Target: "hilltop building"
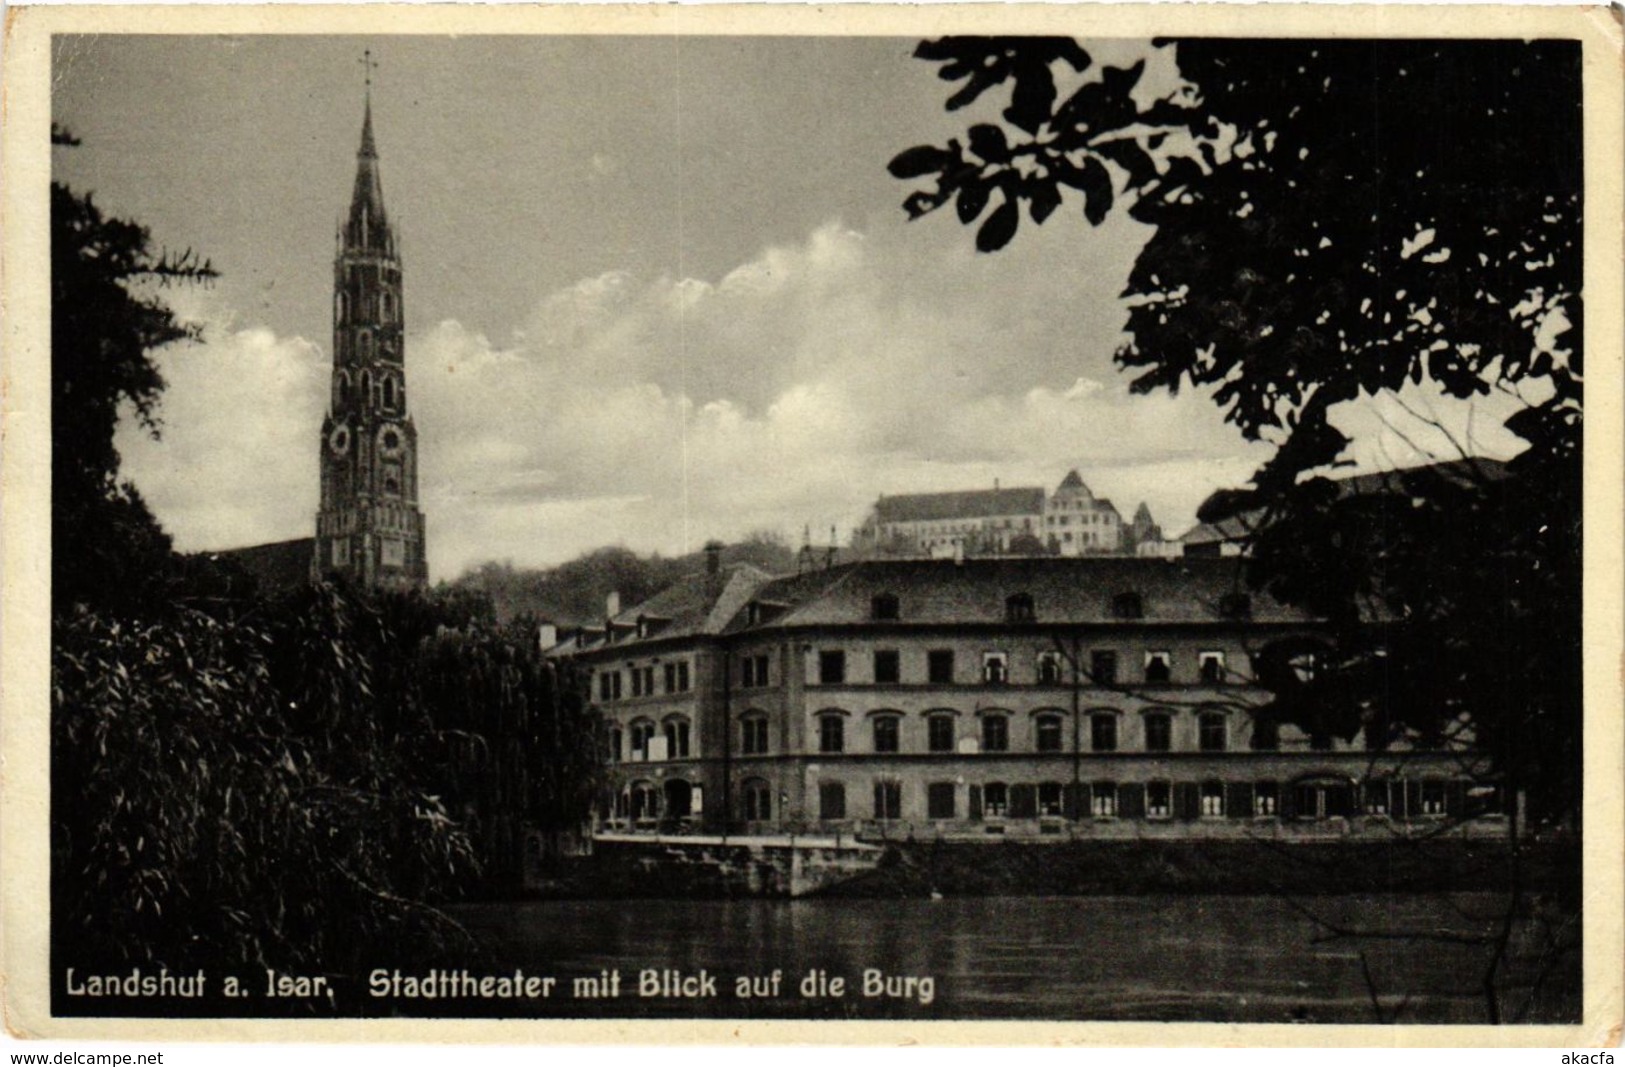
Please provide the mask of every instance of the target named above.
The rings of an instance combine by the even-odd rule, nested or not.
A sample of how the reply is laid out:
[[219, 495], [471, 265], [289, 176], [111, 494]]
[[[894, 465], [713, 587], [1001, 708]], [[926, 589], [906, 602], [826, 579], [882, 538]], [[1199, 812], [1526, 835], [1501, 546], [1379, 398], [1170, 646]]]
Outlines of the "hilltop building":
[[600, 828], [626, 830], [820, 831], [881, 836], [1231, 834], [1364, 831], [1494, 803], [1472, 787], [1460, 752], [1401, 751], [1403, 744], [1310, 735], [1263, 713], [1268, 694], [1253, 682], [1256, 657], [1288, 651], [1293, 671], [1312, 672], [1325, 649], [1318, 620], [1261, 596], [1240, 592], [1233, 561], [1109, 558], [871, 559], [777, 579], [748, 567], [721, 568], [714, 553], [706, 569], [595, 627], [566, 633], [549, 654], [574, 659], [589, 672], [592, 701], [607, 721], [610, 781], [597, 814]]
[[1074, 468], [1049, 495], [1040, 487], [1004, 488], [880, 497], [858, 536], [864, 547], [884, 555], [946, 558], [967, 555], [1048, 555], [1065, 557], [1138, 554], [1141, 544], [1162, 541], [1161, 530], [1142, 501], [1132, 522], [1125, 522], [1109, 498], [1095, 496]]

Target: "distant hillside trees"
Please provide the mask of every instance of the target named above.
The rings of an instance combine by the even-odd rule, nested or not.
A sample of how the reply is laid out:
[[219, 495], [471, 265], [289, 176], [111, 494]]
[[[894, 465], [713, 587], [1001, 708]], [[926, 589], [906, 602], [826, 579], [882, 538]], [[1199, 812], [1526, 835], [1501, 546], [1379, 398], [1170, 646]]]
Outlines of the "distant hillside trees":
[[[488, 562], [466, 572], [445, 588], [488, 596], [498, 619], [505, 621], [522, 617], [578, 625], [602, 623], [609, 593], [618, 593], [622, 608], [630, 608], [705, 565], [703, 552], [668, 558], [655, 554], [642, 557], [625, 547], [598, 548], [553, 568], [517, 568], [511, 563]], [[759, 530], [723, 550], [723, 564], [748, 563], [772, 574], [793, 573], [797, 566], [796, 553], [775, 533]]]

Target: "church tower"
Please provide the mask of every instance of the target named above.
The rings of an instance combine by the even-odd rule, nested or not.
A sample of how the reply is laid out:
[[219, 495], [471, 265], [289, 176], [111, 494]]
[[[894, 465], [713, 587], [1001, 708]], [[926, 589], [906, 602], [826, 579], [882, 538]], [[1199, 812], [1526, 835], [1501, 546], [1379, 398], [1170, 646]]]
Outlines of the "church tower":
[[402, 275], [395, 234], [385, 213], [370, 107], [370, 59], [368, 55], [368, 88], [355, 182], [348, 214], [339, 227], [334, 272], [334, 341], [330, 402], [320, 441], [320, 496], [314, 566], [317, 578], [336, 572], [365, 587], [422, 588], [427, 582], [424, 517], [418, 506], [418, 440], [408, 409], [404, 367]]

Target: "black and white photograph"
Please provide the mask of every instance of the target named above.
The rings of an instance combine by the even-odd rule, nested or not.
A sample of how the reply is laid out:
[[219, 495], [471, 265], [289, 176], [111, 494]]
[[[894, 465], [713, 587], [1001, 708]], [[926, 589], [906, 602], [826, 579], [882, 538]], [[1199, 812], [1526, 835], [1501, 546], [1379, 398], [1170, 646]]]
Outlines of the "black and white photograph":
[[[87, 1021], [383, 1020], [1259, 1024], [1288, 1032], [1485, 1026], [1489, 1042], [1599, 1041], [1619, 1020], [1619, 486], [1618, 141], [1594, 144], [1587, 120], [1618, 113], [1619, 41], [1574, 10], [1319, 15], [1272, 32], [1269, 12], [1141, 11], [1134, 25], [1083, 11], [771, 18], [653, 10], [504, 26], [471, 13], [450, 32], [364, 13], [257, 24], [217, 13], [142, 24], [138, 8], [101, 27], [70, 13], [7, 43], [49, 81], [5, 135], [34, 153], [30, 226], [8, 225], [6, 275], [33, 274], [34, 340], [6, 338], [7, 494], [26, 459], [38, 528], [25, 555], [11, 508], [6, 573], [8, 721], [30, 724], [28, 830], [32, 925], [9, 948], [13, 1030], [63, 1036]], [[1600, 404], [1586, 423], [1587, 328]]]

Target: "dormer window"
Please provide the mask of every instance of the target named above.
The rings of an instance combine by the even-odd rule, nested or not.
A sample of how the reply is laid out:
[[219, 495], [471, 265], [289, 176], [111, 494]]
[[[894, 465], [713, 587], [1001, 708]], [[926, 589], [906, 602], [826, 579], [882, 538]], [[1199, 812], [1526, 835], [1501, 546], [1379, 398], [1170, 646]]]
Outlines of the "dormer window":
[[871, 604], [871, 618], [878, 621], [894, 621], [900, 617], [899, 601], [896, 595], [889, 593], [883, 593], [873, 597]]
[[1219, 607], [1219, 612], [1222, 617], [1233, 619], [1245, 618], [1251, 616], [1251, 600], [1249, 595], [1245, 593], [1233, 592], [1225, 594], [1220, 598]]
[[1121, 619], [1138, 619], [1143, 617], [1144, 612], [1142, 598], [1138, 592], [1122, 592], [1114, 596], [1112, 602], [1112, 610], [1114, 617]]
[[1029, 623], [1035, 620], [1034, 604], [1031, 595], [1026, 593], [1016, 593], [1006, 598], [1006, 621], [1010, 623]]

